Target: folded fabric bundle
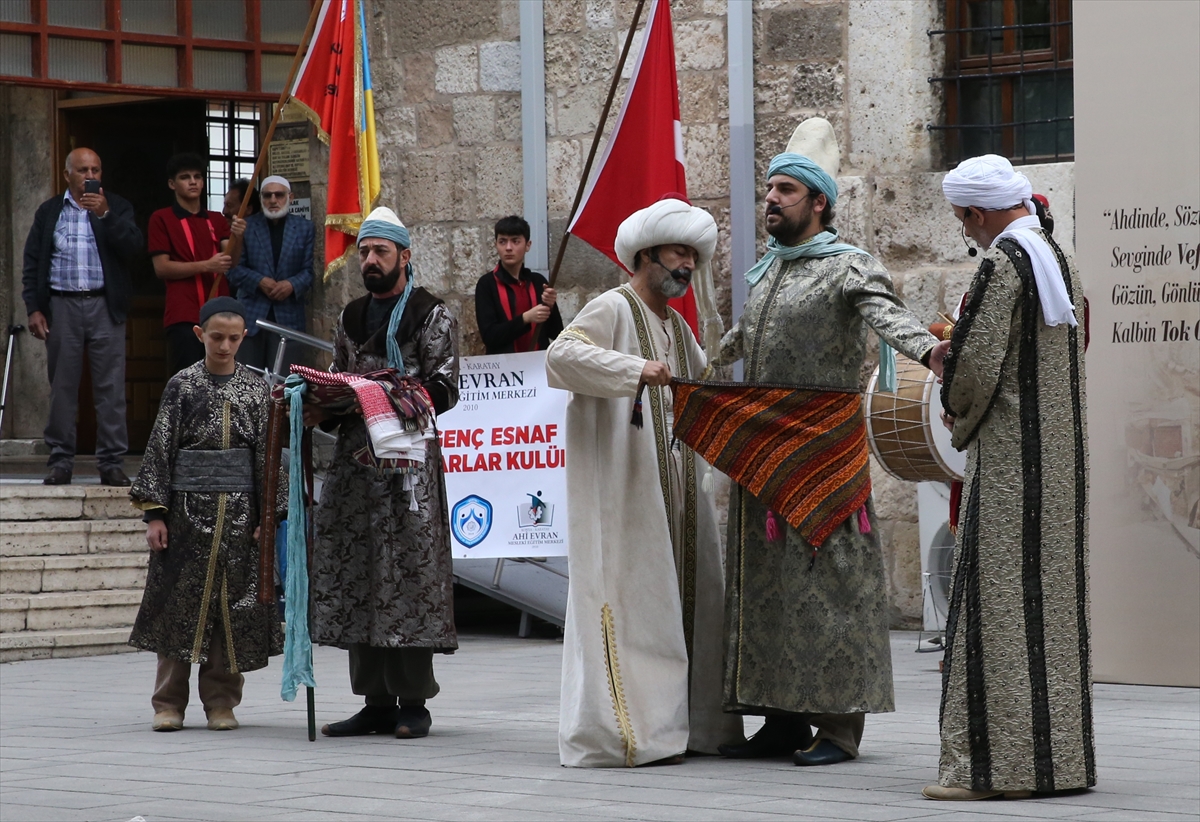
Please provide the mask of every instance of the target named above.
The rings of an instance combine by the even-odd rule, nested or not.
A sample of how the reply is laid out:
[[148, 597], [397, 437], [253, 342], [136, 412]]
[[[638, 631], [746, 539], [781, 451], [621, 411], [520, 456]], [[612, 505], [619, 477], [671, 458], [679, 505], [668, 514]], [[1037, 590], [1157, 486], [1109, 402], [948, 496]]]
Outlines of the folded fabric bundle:
[[431, 399], [419, 381], [390, 369], [363, 374], [326, 372], [294, 364], [290, 371], [307, 383], [306, 402], [318, 405], [335, 414], [349, 414], [356, 405], [360, 408], [368, 429], [370, 453], [357, 455], [361, 461], [382, 471], [394, 473], [415, 473], [425, 461], [427, 441], [435, 437], [434, 411]]

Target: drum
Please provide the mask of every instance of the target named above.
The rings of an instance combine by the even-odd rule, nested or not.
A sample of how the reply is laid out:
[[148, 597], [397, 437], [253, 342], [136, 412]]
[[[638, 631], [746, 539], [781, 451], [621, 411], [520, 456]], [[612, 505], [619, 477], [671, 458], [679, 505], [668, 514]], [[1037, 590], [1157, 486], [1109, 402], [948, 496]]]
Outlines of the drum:
[[954, 449], [951, 444], [951, 435], [941, 421], [940, 385], [935, 375], [922, 365], [898, 354], [896, 358], [897, 390], [894, 394], [881, 391], [878, 386], [879, 368], [874, 369], [865, 399], [866, 420], [869, 446], [873, 455], [888, 473], [900, 479], [911, 481], [962, 481], [967, 454]]

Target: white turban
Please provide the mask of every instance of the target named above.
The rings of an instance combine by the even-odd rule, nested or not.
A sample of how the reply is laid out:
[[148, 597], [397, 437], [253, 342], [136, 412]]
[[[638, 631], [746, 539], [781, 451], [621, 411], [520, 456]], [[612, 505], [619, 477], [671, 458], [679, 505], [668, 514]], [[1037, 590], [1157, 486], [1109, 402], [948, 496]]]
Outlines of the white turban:
[[[1027, 177], [1014, 169], [1009, 160], [997, 155], [983, 155], [965, 160], [943, 178], [943, 193], [952, 205], [964, 208], [973, 207], [985, 210], [1005, 210], [1023, 204], [1030, 215], [1037, 215], [1032, 200], [1032, 186]], [[1064, 277], [1067, 273], [1060, 269], [1057, 256], [1036, 229], [1041, 227], [1037, 216], [1026, 216], [1012, 221], [992, 242], [993, 248], [1001, 238], [1012, 238], [1029, 254], [1046, 326], [1055, 326], [1064, 322], [1072, 326], [1077, 325], [1073, 307], [1067, 292]]]
[[266, 177], [262, 182], [262, 188], [269, 184], [277, 184], [281, 185], [290, 192], [291, 190], [291, 185], [287, 179], [278, 175], [274, 175]]
[[710, 264], [715, 251], [717, 239], [717, 227], [714, 219], [708, 212], [678, 199], [663, 199], [629, 216], [619, 226], [614, 246], [617, 257], [625, 268], [631, 272], [635, 269], [634, 259], [637, 252], [662, 245], [683, 244], [695, 249], [698, 255], [697, 266], [692, 279], [700, 326], [700, 342], [710, 357], [715, 354], [723, 332], [723, 328], [716, 306]]

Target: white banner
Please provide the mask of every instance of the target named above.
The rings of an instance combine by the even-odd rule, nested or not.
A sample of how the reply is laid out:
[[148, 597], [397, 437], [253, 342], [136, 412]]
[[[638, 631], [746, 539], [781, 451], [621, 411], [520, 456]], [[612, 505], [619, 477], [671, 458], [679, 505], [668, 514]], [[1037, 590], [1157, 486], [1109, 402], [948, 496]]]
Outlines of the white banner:
[[567, 522], [565, 426], [566, 392], [548, 388], [545, 373], [545, 351], [460, 358], [459, 404], [438, 419], [448, 501], [454, 558], [542, 557], [567, 555]]

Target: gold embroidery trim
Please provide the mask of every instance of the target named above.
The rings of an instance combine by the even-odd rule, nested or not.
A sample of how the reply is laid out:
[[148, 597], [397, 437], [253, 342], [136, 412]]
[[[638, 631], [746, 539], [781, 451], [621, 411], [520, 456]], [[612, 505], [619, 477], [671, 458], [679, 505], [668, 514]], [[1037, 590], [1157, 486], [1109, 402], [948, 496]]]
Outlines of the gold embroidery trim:
[[[214, 527], [214, 534], [209, 559], [206, 579], [191, 657], [192, 663], [199, 663], [203, 640], [214, 583], [220, 545], [223, 535], [227, 498], [227, 492], [221, 492], [218, 497], [218, 504]], [[231, 440], [231, 404], [227, 399], [223, 405], [222, 426], [222, 449], [229, 449]]]
[[597, 345], [582, 331], [574, 326], [570, 326], [560, 333], [559, 337], [569, 337], [593, 346]]
[[618, 732], [626, 748], [625, 767], [634, 767], [636, 752], [636, 740], [627, 709], [619, 667], [616, 644], [614, 622], [610, 605], [606, 602], [601, 608], [602, 635], [605, 648], [605, 660], [609, 689], [617, 722]]

